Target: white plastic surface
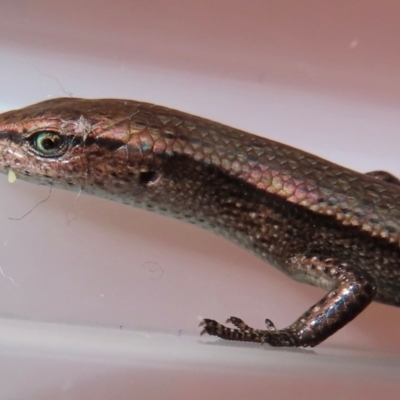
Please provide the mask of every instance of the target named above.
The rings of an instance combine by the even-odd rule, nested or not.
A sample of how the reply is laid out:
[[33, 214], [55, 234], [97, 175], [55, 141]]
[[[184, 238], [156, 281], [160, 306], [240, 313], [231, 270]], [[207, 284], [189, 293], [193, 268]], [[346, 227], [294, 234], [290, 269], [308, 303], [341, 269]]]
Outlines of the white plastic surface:
[[[400, 309], [374, 304], [347, 327], [312, 351], [289, 351], [220, 342], [206, 336], [199, 340], [197, 326], [202, 316], [224, 321], [230, 315], [240, 316], [250, 325], [262, 327], [264, 318], [271, 318], [279, 328], [288, 325], [324, 294], [321, 290], [296, 283], [258, 259], [222, 239], [190, 225], [100, 199], [31, 185], [18, 180], [11, 185], [0, 175], [0, 399], [201, 399], [205, 398], [298, 399], [398, 399], [400, 392]], [[0, 112], [49, 98], [64, 96], [129, 98], [157, 103], [200, 115], [307, 150], [359, 171], [384, 169], [400, 176], [399, 156], [400, 102], [399, 2], [386, 1], [386, 6], [363, 0], [329, 2], [311, 1], [155, 1], [79, 1], [0, 1]]]

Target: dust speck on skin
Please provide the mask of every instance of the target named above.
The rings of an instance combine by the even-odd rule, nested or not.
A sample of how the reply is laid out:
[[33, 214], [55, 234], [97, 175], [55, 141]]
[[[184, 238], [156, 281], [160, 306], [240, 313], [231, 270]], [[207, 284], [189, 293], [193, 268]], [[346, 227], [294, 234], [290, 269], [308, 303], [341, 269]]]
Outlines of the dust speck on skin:
[[9, 183], [14, 183], [17, 179], [17, 177], [15, 173], [11, 168], [8, 172], [8, 179]]

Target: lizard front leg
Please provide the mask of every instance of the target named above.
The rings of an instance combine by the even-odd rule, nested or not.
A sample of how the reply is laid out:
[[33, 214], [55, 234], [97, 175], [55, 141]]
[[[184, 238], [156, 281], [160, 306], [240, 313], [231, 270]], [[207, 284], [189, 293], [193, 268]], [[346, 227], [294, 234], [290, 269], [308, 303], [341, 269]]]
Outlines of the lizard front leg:
[[228, 328], [211, 319], [204, 319], [200, 325], [203, 327], [202, 334], [208, 333], [210, 335], [219, 337], [223, 339], [250, 342], [267, 343], [273, 346], [308, 347], [314, 347], [326, 339], [348, 323], [370, 304], [376, 292], [376, 285], [373, 279], [369, 274], [353, 265], [330, 258], [302, 255], [291, 257], [288, 263], [293, 266], [290, 270], [301, 271], [301, 280], [319, 286], [326, 288], [330, 291], [291, 325], [278, 331], [270, 320], [266, 319], [267, 329], [263, 330], [251, 328], [240, 319], [235, 317], [230, 317], [227, 322], [233, 323], [236, 329]]

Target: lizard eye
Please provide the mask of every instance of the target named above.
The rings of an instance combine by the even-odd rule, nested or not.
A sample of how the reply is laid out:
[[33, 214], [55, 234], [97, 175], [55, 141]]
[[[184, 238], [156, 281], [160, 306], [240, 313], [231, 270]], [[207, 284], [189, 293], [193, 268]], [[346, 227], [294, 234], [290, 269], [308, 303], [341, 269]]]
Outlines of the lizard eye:
[[30, 138], [33, 151], [38, 154], [44, 157], [56, 157], [64, 154], [67, 148], [67, 144], [65, 140], [62, 136], [57, 133], [49, 131], [43, 131], [35, 134]]

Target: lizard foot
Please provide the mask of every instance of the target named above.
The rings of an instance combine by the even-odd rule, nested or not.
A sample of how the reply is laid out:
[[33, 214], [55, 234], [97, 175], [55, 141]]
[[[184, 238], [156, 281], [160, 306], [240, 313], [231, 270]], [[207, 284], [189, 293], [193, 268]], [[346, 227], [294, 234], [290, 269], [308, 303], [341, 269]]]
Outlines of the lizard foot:
[[249, 326], [243, 321], [236, 317], [230, 317], [226, 322], [234, 325], [236, 329], [229, 328], [211, 319], [204, 319], [200, 324], [203, 329], [200, 335], [207, 334], [228, 340], [261, 343], [267, 343], [273, 346], [299, 346], [297, 335], [289, 330], [277, 330], [272, 322], [268, 319], [265, 320], [267, 330], [255, 329]]

